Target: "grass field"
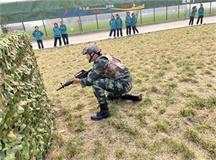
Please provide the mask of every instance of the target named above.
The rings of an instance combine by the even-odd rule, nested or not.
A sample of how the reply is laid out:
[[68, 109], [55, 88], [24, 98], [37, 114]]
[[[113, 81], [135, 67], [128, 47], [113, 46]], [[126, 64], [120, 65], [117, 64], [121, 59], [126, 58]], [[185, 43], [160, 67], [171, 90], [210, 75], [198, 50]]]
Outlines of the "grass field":
[[[82, 25], [83, 32], [98, 30], [97, 26], [96, 22], [92, 23], [87, 23]], [[140, 24], [150, 23], [154, 22], [154, 18], [152, 14], [151, 16], [143, 16], [142, 19], [142, 23], [141, 23], [141, 19], [139, 16], [138, 19], [137, 24]], [[80, 32], [78, 26], [76, 25], [69, 25], [67, 26], [68, 30], [67, 30], [69, 34], [75, 33], [79, 33]], [[98, 22], [99, 29], [108, 29], [110, 28], [109, 23], [109, 21], [100, 21], [102, 22]], [[159, 14], [155, 15], [155, 22], [162, 21], [166, 21], [166, 14]], [[167, 17], [167, 21], [168, 20], [178, 19], [178, 14], [177, 12], [175, 13], [168, 13]], [[179, 13], [179, 18], [182, 18], [189, 17], [189, 12], [185, 15], [184, 11]], [[48, 36], [53, 36], [53, 28], [46, 28], [46, 29]], [[33, 28], [32, 30], [28, 30], [26, 31], [27, 33], [30, 37], [31, 38], [33, 37], [32, 34], [34, 30]], [[209, 13], [209, 9], [206, 9], [205, 11], [205, 15], [208, 15]], [[215, 14], [216, 13], [216, 9], [212, 9], [211, 12], [213, 14]], [[46, 36], [45, 32], [46, 31], [42, 28], [39, 29], [44, 33], [44, 36]], [[125, 26], [125, 20], [124, 22], [125, 17], [121, 17], [123, 21], [123, 26]], [[70, 28], [73, 28], [73, 31], [70, 30]], [[197, 13], [196, 16], [197, 18]], [[195, 20], [196, 22], [196, 17]]]
[[127, 65], [133, 77], [133, 88], [130, 93], [143, 93], [143, 100], [139, 102], [126, 101], [122, 100], [108, 101], [112, 117], [108, 119], [97, 122], [90, 120], [91, 114], [97, 112], [97, 102], [91, 87], [83, 88], [79, 85], [73, 85], [56, 92], [60, 82], [65, 82], [73, 77], [73, 75], [82, 69], [88, 70], [92, 67], [81, 53], [82, 49], [86, 44], [71, 45], [66, 47], [41, 50], [36, 50], [36, 56], [44, 81], [48, 95], [54, 106], [56, 117], [55, 121], [56, 125], [56, 129], [54, 135], [54, 141], [46, 158], [50, 160], [77, 159], [83, 160], [104, 159], [108, 160], [121, 159], [126, 159], [130, 160], [135, 159], [157, 160], [180, 159], [216, 159], [216, 80], [216, 44], [215, 46], [216, 37], [215, 33], [216, 24], [210, 24], [183, 28], [114, 39], [97, 42], [103, 52], [118, 58]]

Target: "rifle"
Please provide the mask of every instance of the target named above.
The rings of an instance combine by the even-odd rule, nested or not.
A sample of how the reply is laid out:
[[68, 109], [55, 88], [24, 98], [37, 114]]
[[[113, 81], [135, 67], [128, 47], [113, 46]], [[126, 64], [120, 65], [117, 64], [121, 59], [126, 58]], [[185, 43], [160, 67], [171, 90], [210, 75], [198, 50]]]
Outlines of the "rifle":
[[82, 70], [77, 73], [74, 75], [75, 77], [64, 84], [60, 83], [61, 85], [62, 86], [55, 91], [57, 91], [67, 86], [68, 86], [74, 82], [70, 82], [76, 78], [81, 79], [82, 78], [86, 78], [87, 77], [89, 72], [91, 72], [92, 69], [87, 70], [89, 71]]

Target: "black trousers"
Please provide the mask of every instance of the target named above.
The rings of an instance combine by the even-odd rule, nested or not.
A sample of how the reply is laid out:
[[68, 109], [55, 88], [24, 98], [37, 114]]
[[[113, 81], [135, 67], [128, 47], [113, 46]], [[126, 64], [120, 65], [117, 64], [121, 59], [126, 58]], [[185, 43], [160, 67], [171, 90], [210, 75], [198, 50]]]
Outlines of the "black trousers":
[[54, 47], [56, 47], [57, 41], [58, 39], [59, 41], [59, 43], [60, 47], [62, 43], [61, 42], [61, 37], [54, 37]]
[[42, 48], [44, 48], [42, 40], [37, 40], [38, 45], [39, 49]]
[[122, 28], [117, 28], [117, 37], [119, 37], [119, 33], [120, 31], [120, 35], [123, 36], [122, 32]]
[[111, 29], [110, 32], [109, 36], [111, 37], [112, 36], [112, 32], [114, 32], [114, 38], [116, 35], [116, 29]]
[[199, 21], [200, 19], [201, 21], [201, 25], [203, 22], [203, 16], [199, 16], [197, 22], [198, 25]]
[[190, 17], [189, 26], [190, 24], [193, 25], [194, 19], [194, 17]]
[[62, 34], [62, 38], [65, 46], [67, 44], [68, 46], [69, 43], [68, 38], [68, 34]]
[[126, 26], [126, 34], [129, 35], [127, 34], [131, 35], [131, 26]]
[[139, 33], [139, 32], [136, 27], [137, 26], [132, 26], [134, 35], [136, 30], [137, 33]]

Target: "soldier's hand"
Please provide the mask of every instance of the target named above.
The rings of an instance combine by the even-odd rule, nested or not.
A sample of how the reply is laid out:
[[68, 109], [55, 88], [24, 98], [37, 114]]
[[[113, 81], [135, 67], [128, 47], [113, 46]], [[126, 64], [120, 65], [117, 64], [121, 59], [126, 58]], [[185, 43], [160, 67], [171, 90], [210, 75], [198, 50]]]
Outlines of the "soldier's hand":
[[70, 81], [74, 84], [78, 84], [79, 83], [79, 79], [78, 78], [74, 78], [76, 79]]

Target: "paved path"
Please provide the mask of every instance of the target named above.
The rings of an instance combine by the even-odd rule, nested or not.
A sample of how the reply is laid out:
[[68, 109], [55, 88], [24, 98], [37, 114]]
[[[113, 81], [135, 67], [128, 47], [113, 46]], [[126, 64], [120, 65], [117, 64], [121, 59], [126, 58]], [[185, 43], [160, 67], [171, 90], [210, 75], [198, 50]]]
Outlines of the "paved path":
[[[185, 20], [181, 20], [177, 21], [160, 23], [158, 24], [154, 23], [149, 25], [137, 26], [138, 29], [141, 34], [144, 33], [153, 32], [170, 29], [178, 28], [187, 27], [189, 22], [189, 19]], [[101, 31], [97, 32], [89, 33], [78, 35], [73, 35], [69, 37], [69, 43], [71, 44], [75, 44], [89, 42], [93, 42], [101, 40], [105, 40], [109, 38], [109, 30], [105, 30], [107, 31]], [[54, 39], [52, 37], [51, 39], [43, 40], [44, 47], [47, 48], [52, 48], [54, 43]], [[204, 23], [207, 24], [212, 23], [216, 23], [216, 16], [212, 16], [210, 17], [204, 17]], [[32, 41], [33, 49], [38, 49], [38, 46], [36, 41]], [[126, 31], [124, 27], [123, 32], [124, 37], [126, 35]], [[197, 17], [196, 19], [195, 17], [194, 24], [196, 24]], [[58, 42], [57, 44], [59, 44]]]

